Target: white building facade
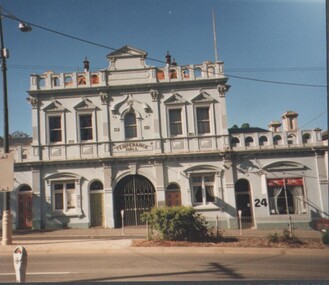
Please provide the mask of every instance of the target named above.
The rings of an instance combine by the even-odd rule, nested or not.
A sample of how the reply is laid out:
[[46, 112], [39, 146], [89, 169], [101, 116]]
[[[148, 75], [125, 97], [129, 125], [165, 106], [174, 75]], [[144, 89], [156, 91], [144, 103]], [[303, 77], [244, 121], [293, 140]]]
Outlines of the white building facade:
[[282, 227], [291, 216], [297, 224], [304, 227], [312, 226], [313, 217], [328, 218], [328, 182], [327, 147], [322, 140], [320, 130], [299, 130], [297, 124], [297, 113], [287, 112], [282, 117], [283, 127], [277, 122], [271, 122], [270, 130], [256, 129], [227, 129], [226, 93], [229, 89], [222, 62], [205, 62], [199, 65], [179, 66], [170, 62], [163, 68], [148, 66], [145, 61], [148, 53], [131, 47], [125, 46], [108, 55], [109, 68], [95, 72], [90, 72], [86, 63], [84, 72], [56, 74], [52, 72], [31, 76], [31, 80], [28, 100], [32, 108], [33, 140], [31, 146], [17, 147], [15, 153], [15, 188], [11, 195], [11, 207], [13, 214], [13, 227], [30, 229], [73, 227], [85, 228], [99, 226], [112, 228], [122, 226], [122, 219], [126, 226], [142, 224], [141, 214], [155, 207], [182, 205], [192, 206], [210, 221], [220, 223], [221, 227], [237, 227], [237, 216], [240, 209], [246, 226], [256, 228]]

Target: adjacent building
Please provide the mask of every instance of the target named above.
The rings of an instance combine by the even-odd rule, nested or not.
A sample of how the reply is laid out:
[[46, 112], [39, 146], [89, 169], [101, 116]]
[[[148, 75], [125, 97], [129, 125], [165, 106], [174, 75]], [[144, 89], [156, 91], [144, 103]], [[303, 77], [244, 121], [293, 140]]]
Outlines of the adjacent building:
[[32, 74], [28, 99], [32, 109], [32, 143], [15, 148], [15, 187], [11, 195], [14, 228], [51, 228], [74, 227], [84, 228], [100, 226], [109, 228], [142, 224], [141, 214], [153, 207], [184, 205], [193, 207], [210, 221], [220, 223], [221, 227], [238, 227], [237, 218], [240, 212], [245, 227], [262, 228], [282, 227], [291, 218], [298, 227], [310, 227], [315, 217], [327, 218], [328, 212], [328, 184], [327, 145], [322, 139], [320, 130], [299, 130], [296, 112], [289, 111], [283, 114], [281, 121], [272, 121], [268, 129], [252, 128], [227, 128], [226, 94], [229, 90], [228, 79], [225, 75], [223, 62], [206, 62], [194, 65], [179, 66], [167, 55], [167, 64], [161, 68], [146, 65], [147, 52], [131, 47], [125, 46], [108, 55], [108, 68], [94, 72], [89, 71], [89, 62], [85, 59], [83, 72]]

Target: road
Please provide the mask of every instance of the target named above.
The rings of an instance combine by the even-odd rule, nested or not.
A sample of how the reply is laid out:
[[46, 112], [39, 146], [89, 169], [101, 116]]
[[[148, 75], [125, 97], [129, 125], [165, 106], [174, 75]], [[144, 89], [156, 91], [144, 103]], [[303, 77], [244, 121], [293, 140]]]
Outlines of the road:
[[[204, 250], [199, 248], [179, 249], [148, 249], [130, 248], [121, 250], [116, 250], [102, 254], [98, 253], [64, 253], [40, 254], [32, 252], [28, 258], [27, 282], [65, 282], [69, 281], [86, 282], [108, 281], [115, 282], [170, 281], [195, 281], [246, 280], [271, 280], [275, 279], [286, 280], [308, 280], [312, 279], [319, 280], [329, 280], [329, 258], [325, 255], [294, 255], [278, 253], [247, 253], [221, 253], [208, 249]], [[15, 282], [12, 257], [7, 253], [0, 257], [0, 282]]]

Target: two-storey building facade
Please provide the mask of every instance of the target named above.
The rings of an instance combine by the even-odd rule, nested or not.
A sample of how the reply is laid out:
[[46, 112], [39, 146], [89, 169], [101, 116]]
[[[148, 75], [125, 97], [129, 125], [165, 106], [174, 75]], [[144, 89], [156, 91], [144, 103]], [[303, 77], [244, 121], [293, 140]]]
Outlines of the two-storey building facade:
[[297, 113], [287, 111], [282, 118], [283, 130], [278, 127], [279, 122], [272, 122], [269, 131], [261, 129], [253, 130], [227, 129], [226, 93], [229, 89], [222, 62], [207, 62], [197, 65], [179, 66], [169, 61], [162, 69], [146, 65], [147, 52], [126, 46], [106, 56], [109, 62], [108, 68], [90, 73], [86, 60], [84, 72], [64, 73], [56, 74], [52, 72], [31, 76], [28, 100], [32, 108], [32, 142], [30, 146], [15, 150], [15, 188], [11, 195], [14, 228], [91, 227], [95, 226], [116, 227], [141, 224], [141, 214], [153, 207], [184, 205], [192, 206], [210, 220], [218, 219], [223, 227], [237, 227], [236, 220], [239, 209], [252, 227], [266, 227], [283, 224], [283, 218], [292, 215], [306, 225], [313, 216], [325, 217], [328, 212], [328, 193], [326, 147], [321, 139], [320, 130], [301, 131], [297, 128]]

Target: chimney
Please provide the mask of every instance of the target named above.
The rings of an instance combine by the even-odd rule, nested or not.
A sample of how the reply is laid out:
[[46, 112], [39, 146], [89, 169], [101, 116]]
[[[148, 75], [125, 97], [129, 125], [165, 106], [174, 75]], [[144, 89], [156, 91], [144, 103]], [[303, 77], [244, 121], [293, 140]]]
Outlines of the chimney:
[[298, 128], [297, 119], [298, 115], [299, 114], [293, 111], [288, 111], [284, 113], [281, 118], [282, 118], [283, 127], [284, 131], [296, 131]]
[[270, 131], [273, 132], [278, 132], [280, 127], [281, 127], [281, 123], [277, 121], [271, 121], [268, 126]]
[[167, 51], [167, 55], [165, 56], [167, 65], [171, 65], [171, 54], [170, 56], [169, 51]]
[[84, 62], [83, 60], [84, 68], [84, 72], [88, 72], [89, 70], [89, 62], [86, 56]]

